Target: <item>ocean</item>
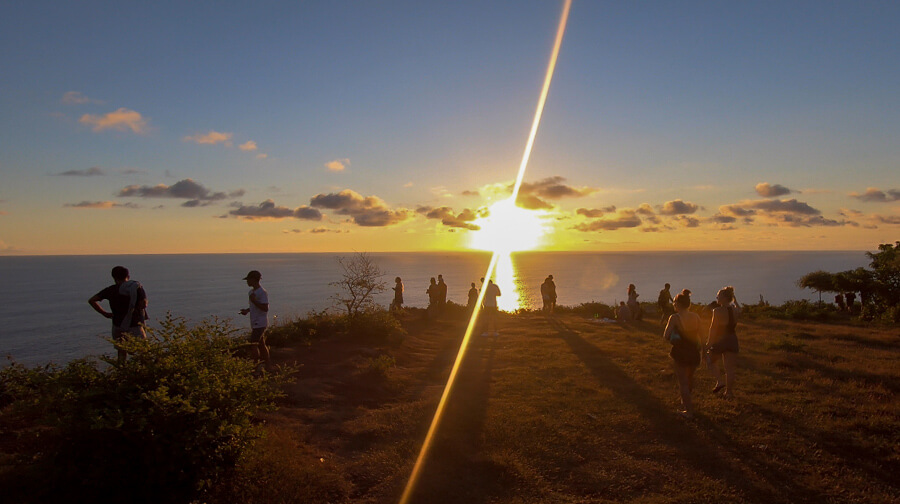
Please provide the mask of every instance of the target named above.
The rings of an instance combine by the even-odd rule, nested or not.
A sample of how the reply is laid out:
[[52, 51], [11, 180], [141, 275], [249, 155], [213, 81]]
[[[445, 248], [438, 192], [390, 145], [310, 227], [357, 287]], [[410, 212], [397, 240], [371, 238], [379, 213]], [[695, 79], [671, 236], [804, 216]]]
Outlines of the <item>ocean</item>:
[[[329, 284], [340, 279], [341, 270], [336, 258], [350, 254], [321, 253], [290, 254], [234, 254], [0, 257], [0, 276], [6, 284], [0, 292], [0, 352], [26, 365], [38, 365], [52, 361], [63, 363], [79, 357], [112, 352], [107, 340], [110, 323], [92, 310], [86, 300], [111, 283], [110, 269], [117, 264], [130, 268], [132, 278], [142, 283], [148, 295], [151, 326], [168, 312], [194, 322], [213, 316], [232, 320], [237, 326], [249, 326], [249, 321], [237, 312], [247, 306], [248, 287], [242, 279], [250, 269], [259, 270], [270, 299], [270, 324], [330, 308], [337, 289]], [[549, 273], [554, 276], [561, 306], [596, 301], [611, 304], [624, 299], [628, 283], [635, 283], [641, 301], [653, 302], [667, 281], [673, 295], [688, 287], [697, 303], [711, 302], [720, 287], [734, 285], [739, 302], [756, 304], [761, 296], [773, 305], [796, 299], [816, 299], [816, 293], [798, 288], [795, 281], [808, 272], [820, 270], [835, 272], [867, 265], [869, 261], [863, 251], [836, 252], [775, 251], [762, 252], [522, 252], [500, 262], [495, 279], [502, 291], [501, 309], [540, 307], [540, 285]], [[387, 307], [392, 298], [393, 278], [399, 275], [404, 281], [406, 306], [426, 307], [429, 278], [442, 274], [448, 286], [448, 299], [464, 305], [471, 281], [479, 285], [490, 260], [489, 253], [457, 252], [449, 253], [374, 253], [369, 255], [383, 271], [387, 289], [376, 300]]]

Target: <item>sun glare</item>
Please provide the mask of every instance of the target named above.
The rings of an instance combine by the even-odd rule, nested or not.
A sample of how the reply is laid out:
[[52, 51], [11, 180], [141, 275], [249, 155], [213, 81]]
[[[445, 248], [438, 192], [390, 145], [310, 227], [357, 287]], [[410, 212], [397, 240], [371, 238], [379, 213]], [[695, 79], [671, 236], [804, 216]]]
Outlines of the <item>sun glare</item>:
[[471, 248], [507, 254], [516, 251], [533, 250], [541, 246], [548, 229], [543, 211], [535, 210], [527, 210], [515, 205], [511, 198], [496, 203], [490, 207], [488, 215], [473, 222], [481, 228], [471, 234]]

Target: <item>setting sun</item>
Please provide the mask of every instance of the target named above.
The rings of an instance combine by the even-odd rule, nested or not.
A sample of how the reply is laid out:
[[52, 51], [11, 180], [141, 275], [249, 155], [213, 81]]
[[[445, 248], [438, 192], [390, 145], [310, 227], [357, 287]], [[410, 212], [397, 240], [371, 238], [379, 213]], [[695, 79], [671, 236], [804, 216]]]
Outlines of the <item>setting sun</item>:
[[544, 237], [547, 233], [547, 225], [543, 217], [544, 212], [537, 210], [527, 210], [515, 205], [513, 198], [497, 202], [489, 208], [489, 215], [473, 222], [481, 228], [472, 233], [471, 246], [477, 249], [505, 253], [516, 251], [534, 250], [541, 245]]

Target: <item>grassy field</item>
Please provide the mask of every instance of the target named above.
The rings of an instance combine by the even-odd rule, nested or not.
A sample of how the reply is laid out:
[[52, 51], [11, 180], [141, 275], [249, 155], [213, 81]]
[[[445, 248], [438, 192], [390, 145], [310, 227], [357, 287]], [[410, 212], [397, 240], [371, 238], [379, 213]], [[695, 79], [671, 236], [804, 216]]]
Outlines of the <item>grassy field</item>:
[[[893, 328], [767, 320], [742, 322], [738, 328], [742, 348], [735, 400], [725, 400], [711, 393], [713, 378], [701, 368], [694, 395], [697, 417], [689, 420], [678, 417], [678, 392], [660, 327], [651, 320], [621, 327], [568, 313], [550, 317], [529, 313], [502, 316], [499, 338], [473, 337], [413, 500], [422, 503], [733, 502], [795, 503], [800, 502], [900, 502], [900, 334]], [[460, 344], [466, 321], [463, 316], [427, 321], [422, 310], [410, 310], [401, 316], [407, 337], [376, 349], [347, 336], [275, 351], [275, 360], [301, 365], [298, 378], [278, 411], [265, 417], [268, 433], [242, 461], [233, 484], [220, 487], [222, 501], [396, 503], [403, 491]]]

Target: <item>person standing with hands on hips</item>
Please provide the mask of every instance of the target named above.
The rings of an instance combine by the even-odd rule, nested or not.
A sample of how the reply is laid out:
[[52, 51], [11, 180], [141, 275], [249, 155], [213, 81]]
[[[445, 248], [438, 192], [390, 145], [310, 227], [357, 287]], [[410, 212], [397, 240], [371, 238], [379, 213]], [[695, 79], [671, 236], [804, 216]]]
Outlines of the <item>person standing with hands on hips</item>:
[[265, 334], [268, 323], [267, 316], [269, 305], [267, 291], [260, 285], [261, 275], [260, 271], [252, 270], [243, 278], [251, 289], [249, 293], [249, 307], [239, 311], [241, 315], [250, 315], [251, 329], [250, 342], [257, 344], [256, 349], [257, 359], [268, 369], [270, 357], [266, 342]]

